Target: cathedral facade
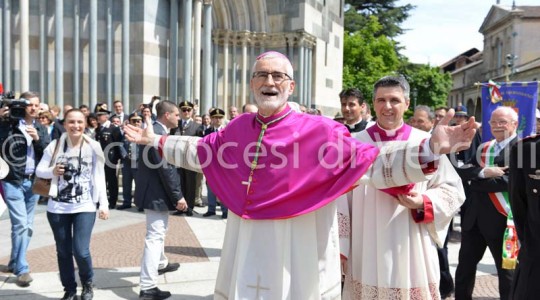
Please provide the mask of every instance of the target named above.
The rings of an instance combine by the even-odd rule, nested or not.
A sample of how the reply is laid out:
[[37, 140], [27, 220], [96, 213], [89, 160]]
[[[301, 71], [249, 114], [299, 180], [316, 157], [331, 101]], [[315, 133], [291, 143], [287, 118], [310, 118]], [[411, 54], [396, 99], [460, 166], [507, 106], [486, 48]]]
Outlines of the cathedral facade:
[[339, 107], [338, 94], [342, 87], [343, 45], [343, 0], [87, 0], [39, 0], [1, 0], [0, 5], [0, 78], [5, 90], [23, 91], [32, 90], [39, 92], [44, 102], [61, 106], [65, 104], [75, 105], [86, 104], [92, 107], [98, 102], [111, 103], [119, 98], [129, 110], [135, 109], [140, 102], [148, 102], [154, 94], [175, 102], [186, 100], [198, 103], [202, 113], [213, 107], [241, 106], [254, 101], [249, 90], [252, 65], [258, 55], [269, 50], [279, 51], [288, 56], [293, 65], [296, 88], [291, 100], [331, 112]]

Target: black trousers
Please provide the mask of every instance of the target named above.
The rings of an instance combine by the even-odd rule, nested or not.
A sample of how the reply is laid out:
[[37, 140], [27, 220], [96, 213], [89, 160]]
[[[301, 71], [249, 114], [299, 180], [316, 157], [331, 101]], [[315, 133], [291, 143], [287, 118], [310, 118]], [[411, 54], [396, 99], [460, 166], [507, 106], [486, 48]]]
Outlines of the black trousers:
[[484, 232], [476, 225], [467, 230], [462, 230], [462, 236], [461, 245], [456, 273], [455, 294], [455, 300], [471, 300], [474, 287], [477, 265], [482, 258], [488, 246], [494, 259], [498, 275], [500, 299], [503, 300], [509, 299], [509, 295], [513, 276], [513, 270], [502, 269], [502, 252], [504, 229], [500, 230], [500, 234], [496, 234]]
[[119, 191], [118, 183], [118, 179], [116, 173], [116, 168], [112, 168], [106, 165], [105, 166], [105, 175], [109, 205], [109, 209], [115, 208], [117, 203], [118, 197], [118, 189]]
[[453, 220], [448, 228], [448, 232], [442, 248], [437, 248], [437, 252], [439, 260], [440, 270], [440, 284], [439, 288], [441, 295], [446, 295], [451, 293], [454, 289], [454, 284], [451, 272], [450, 271], [448, 257], [448, 247], [447, 247], [451, 231]]
[[177, 168], [178, 172], [180, 176], [181, 182], [181, 187], [182, 193], [187, 203], [189, 208], [193, 209], [195, 205], [196, 183], [196, 178], [197, 172], [196, 172], [182, 168]]

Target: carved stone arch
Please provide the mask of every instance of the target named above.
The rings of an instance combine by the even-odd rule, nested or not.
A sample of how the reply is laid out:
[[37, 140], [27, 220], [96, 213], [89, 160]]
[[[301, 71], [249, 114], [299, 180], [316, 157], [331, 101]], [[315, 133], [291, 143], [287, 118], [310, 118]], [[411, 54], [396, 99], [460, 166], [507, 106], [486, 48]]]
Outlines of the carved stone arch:
[[256, 32], [268, 32], [267, 10], [266, 9], [266, 1], [262, 0], [249, 0], [250, 6], [250, 11], [251, 31]]
[[228, 1], [214, 1], [213, 4], [214, 15], [213, 20], [213, 28], [218, 28], [227, 29], [231, 28], [231, 16], [230, 9]]
[[249, 12], [248, 5], [245, 0], [225, 0], [225, 2], [228, 2], [231, 9], [229, 11], [231, 14], [230, 20], [232, 21], [231, 27], [225, 29], [230, 29], [236, 31], [242, 31], [249, 30]]

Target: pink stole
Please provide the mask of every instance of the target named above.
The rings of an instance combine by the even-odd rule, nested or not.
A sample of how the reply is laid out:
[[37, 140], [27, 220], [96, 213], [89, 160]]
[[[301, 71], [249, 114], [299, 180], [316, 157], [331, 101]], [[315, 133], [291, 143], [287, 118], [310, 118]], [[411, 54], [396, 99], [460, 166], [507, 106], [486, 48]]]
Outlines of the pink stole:
[[257, 114], [243, 114], [233, 120], [221, 131], [205, 136], [198, 145], [198, 157], [210, 188], [231, 211], [245, 219], [281, 219], [293, 217], [311, 212], [325, 205], [350, 189], [367, 170], [377, 156], [379, 151], [375, 146], [361, 143], [352, 137], [343, 125], [324, 117], [297, 113], [287, 107], [284, 111], [268, 118], [259, 117], [263, 123], [268, 124], [261, 142], [261, 147], [251, 181], [248, 181], [256, 147], [262, 127], [256, 119]]

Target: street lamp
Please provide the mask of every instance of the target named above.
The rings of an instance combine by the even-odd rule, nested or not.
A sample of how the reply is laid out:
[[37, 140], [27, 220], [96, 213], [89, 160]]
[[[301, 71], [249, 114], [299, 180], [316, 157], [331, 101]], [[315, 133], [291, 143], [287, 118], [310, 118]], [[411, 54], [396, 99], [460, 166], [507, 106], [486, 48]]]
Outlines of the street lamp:
[[514, 63], [518, 56], [513, 54], [507, 54], [506, 57], [506, 65], [507, 69], [506, 76], [506, 81], [509, 81], [509, 77], [512, 73], [512, 76], [515, 72], [515, 65]]

